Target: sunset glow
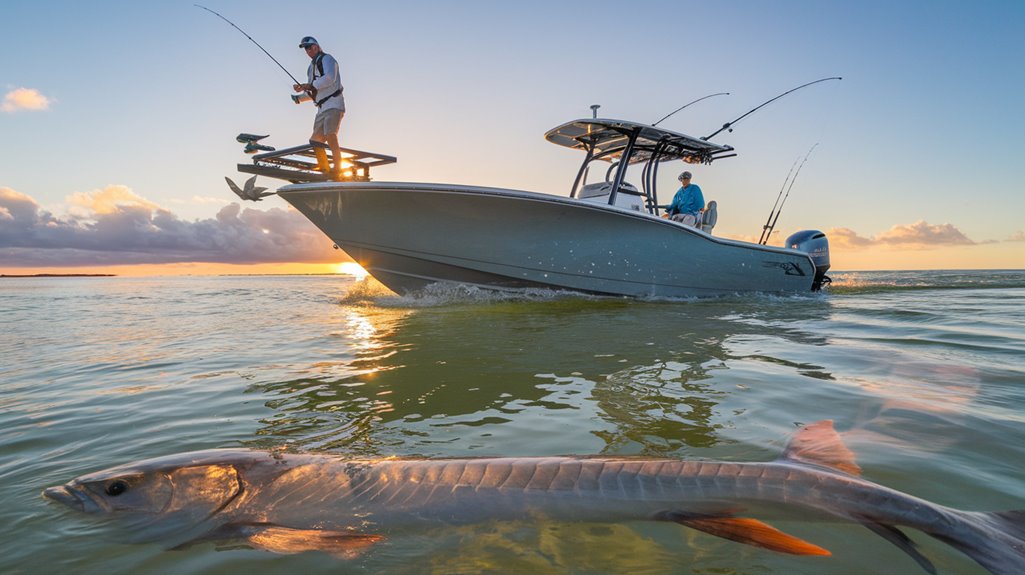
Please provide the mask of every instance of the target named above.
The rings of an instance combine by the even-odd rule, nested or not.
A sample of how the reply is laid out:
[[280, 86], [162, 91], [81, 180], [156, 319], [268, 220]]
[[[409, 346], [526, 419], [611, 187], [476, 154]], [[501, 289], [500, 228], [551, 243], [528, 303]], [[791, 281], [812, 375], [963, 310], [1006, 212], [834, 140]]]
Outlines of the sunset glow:
[[361, 266], [355, 262], [345, 262], [334, 265], [334, 269], [335, 273], [353, 276], [358, 279], [362, 279], [368, 276], [370, 274]]
[[[645, 122], [663, 118], [659, 126], [700, 138], [786, 90], [827, 74], [844, 77], [782, 98], [712, 139], [736, 148], [737, 156], [707, 164], [668, 163], [656, 176], [660, 204], [669, 202], [685, 166], [720, 212], [714, 236], [754, 241], [791, 169], [798, 172], [770, 244], [796, 230], [817, 229], [828, 235], [835, 270], [1025, 268], [1025, 194], [1020, 194], [1021, 75], [1008, 73], [1025, 41], [1019, 30], [1025, 4], [997, 2], [967, 21], [962, 10], [919, 1], [853, 8], [839, 2], [810, 13], [803, 4], [691, 4], [642, 2], [628, 11], [614, 3], [513, 3], [466, 11], [451, 4], [362, 5], [360, 17], [336, 27], [310, 20], [307, 11], [260, 11], [236, 0], [226, 0], [217, 8], [230, 18], [238, 17], [290, 74], [304, 75], [310, 60], [295, 41], [312, 32], [340, 62], [348, 109], [339, 136], [343, 148], [381, 152], [399, 160], [370, 170], [376, 182], [435, 182], [569, 195], [582, 155], [544, 142], [545, 131], [596, 111], [599, 117]], [[29, 52], [7, 51], [0, 105], [5, 147], [0, 175], [0, 274], [87, 273], [154, 275], [241, 273], [338, 273], [359, 277], [330, 239], [278, 196], [243, 202], [225, 186], [225, 176], [241, 182], [236, 165], [252, 161], [234, 139], [239, 132], [270, 134], [261, 142], [281, 149], [308, 141], [314, 109], [289, 102], [291, 82], [238, 33], [188, 3], [140, 4], [132, 11], [115, 4], [62, 2], [51, 4], [14, 3], [7, 13], [9, 45], [36, 46]], [[522, 40], [557, 36], [580, 25], [581, 13], [616, 14], [623, 29], [644, 29], [656, 46], [673, 47], [685, 19], [688, 45], [728, 45], [686, 65], [666, 59], [638, 59], [627, 43], [603, 50], [599, 65], [584, 64], [578, 50]], [[147, 32], [132, 38], [133, 51], [149, 55], [133, 81], [146, 89], [146, 99], [120, 91], [97, 98], [100, 80], [123, 74], [122, 39], [89, 30], [136, 29], [146, 22]], [[225, 64], [209, 57], [211, 49], [245, 74], [239, 97], [197, 99], [196, 86], [222, 86]], [[79, 145], [55, 166], [49, 153], [54, 133]], [[986, 145], [961, 147], [955, 160], [949, 154], [949, 134], [971, 134]], [[38, 75], [39, 62], [60, 61], [67, 73], [46, 79]], [[136, 120], [155, 109], [183, 111], [148, 119], [143, 140]], [[255, 185], [273, 190], [286, 182], [261, 175]], [[707, 100], [665, 116], [696, 97], [730, 92]], [[345, 174], [359, 172], [350, 155], [340, 161]], [[625, 179], [638, 186], [641, 171], [630, 169]], [[317, 11], [338, 12], [332, 3], [315, 2]], [[38, 42], [40, 28], [52, 29], [46, 42]], [[52, 20], [50, 9], [62, 14], [64, 25]], [[372, 62], [361, 56], [374, 45]]]

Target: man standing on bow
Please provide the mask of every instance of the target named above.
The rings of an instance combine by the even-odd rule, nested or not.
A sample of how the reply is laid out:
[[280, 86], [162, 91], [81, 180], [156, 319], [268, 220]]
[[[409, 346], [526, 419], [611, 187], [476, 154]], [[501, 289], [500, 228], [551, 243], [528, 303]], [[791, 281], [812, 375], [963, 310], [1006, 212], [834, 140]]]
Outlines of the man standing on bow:
[[681, 183], [681, 187], [676, 193], [671, 204], [667, 207], [666, 216], [672, 220], [695, 226], [700, 220], [700, 212], [705, 206], [702, 192], [699, 186], [691, 183], [692, 174], [688, 171], [684, 171], [678, 178]]
[[335, 179], [340, 179], [342, 170], [339, 145], [337, 136], [345, 108], [338, 62], [330, 55], [324, 52], [315, 38], [309, 35], [301, 39], [299, 47], [304, 49], [311, 60], [307, 75], [308, 82], [292, 86], [298, 94], [291, 97], [296, 104], [312, 100], [318, 109], [310, 142], [321, 142], [329, 145], [335, 164], [333, 173], [327, 155], [323, 148], [315, 146], [314, 149], [320, 171], [331, 174]]

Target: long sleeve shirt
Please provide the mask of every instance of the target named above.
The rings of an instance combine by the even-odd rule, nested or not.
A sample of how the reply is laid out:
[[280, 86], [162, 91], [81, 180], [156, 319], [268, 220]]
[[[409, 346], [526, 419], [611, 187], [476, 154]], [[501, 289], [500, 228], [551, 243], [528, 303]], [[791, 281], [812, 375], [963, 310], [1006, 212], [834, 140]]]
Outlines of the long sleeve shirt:
[[[327, 53], [322, 53], [317, 57], [312, 59], [307, 74], [308, 81], [316, 90], [316, 101], [321, 101], [320, 110], [337, 109], [345, 111], [344, 97], [341, 91], [345, 88], [341, 85], [339, 66], [337, 60]], [[299, 101], [303, 102], [313, 100], [305, 93], [299, 96]], [[338, 95], [327, 98], [336, 91], [340, 91]], [[322, 68], [323, 74], [319, 73]], [[318, 57], [320, 61], [318, 67]]]
[[668, 206], [667, 213], [671, 216], [679, 213], [690, 214], [696, 214], [705, 207], [702, 191], [698, 185], [694, 184], [690, 184], [685, 187], [681, 187], [676, 193], [671, 204]]

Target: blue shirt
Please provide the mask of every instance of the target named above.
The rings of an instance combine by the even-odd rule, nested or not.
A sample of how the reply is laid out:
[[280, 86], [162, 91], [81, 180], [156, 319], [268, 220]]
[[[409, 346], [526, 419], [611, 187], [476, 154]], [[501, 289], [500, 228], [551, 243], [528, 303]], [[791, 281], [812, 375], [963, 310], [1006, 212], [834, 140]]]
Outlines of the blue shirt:
[[671, 216], [679, 213], [690, 214], [697, 214], [705, 205], [701, 189], [698, 185], [693, 184], [689, 184], [685, 187], [681, 187], [676, 193], [666, 212]]

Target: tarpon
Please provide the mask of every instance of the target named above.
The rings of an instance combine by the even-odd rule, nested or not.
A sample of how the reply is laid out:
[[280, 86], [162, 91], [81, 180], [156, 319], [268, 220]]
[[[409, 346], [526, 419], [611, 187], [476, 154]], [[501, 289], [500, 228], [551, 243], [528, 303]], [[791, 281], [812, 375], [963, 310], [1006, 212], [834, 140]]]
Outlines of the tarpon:
[[495, 520], [626, 521], [669, 521], [738, 542], [795, 555], [830, 555], [828, 550], [781, 531], [751, 516], [835, 519], [860, 523], [907, 553], [932, 574], [937, 570], [898, 527], [915, 528], [960, 550], [993, 573], [1007, 575], [1025, 573], [1025, 510], [994, 512], [963, 511], [939, 505], [862, 479], [854, 458], [827, 420], [800, 429], [777, 462], [745, 463], [598, 456], [449, 459], [354, 459], [328, 454], [290, 454], [244, 449], [209, 450], [146, 460], [79, 477], [62, 486], [47, 488], [43, 495], [80, 511], [126, 519], [135, 533], [176, 543], [223, 539], [242, 540], [255, 548], [288, 553], [315, 549], [351, 558], [385, 537], [403, 530]]

